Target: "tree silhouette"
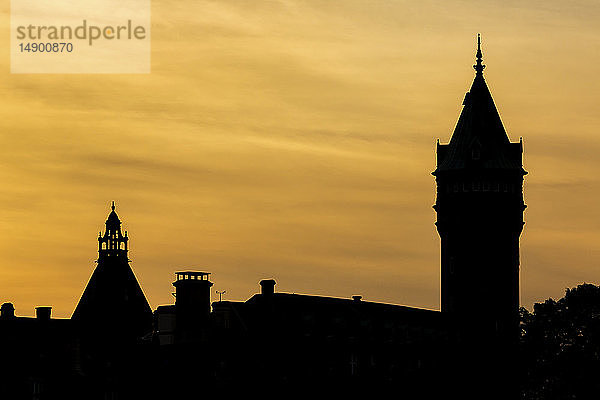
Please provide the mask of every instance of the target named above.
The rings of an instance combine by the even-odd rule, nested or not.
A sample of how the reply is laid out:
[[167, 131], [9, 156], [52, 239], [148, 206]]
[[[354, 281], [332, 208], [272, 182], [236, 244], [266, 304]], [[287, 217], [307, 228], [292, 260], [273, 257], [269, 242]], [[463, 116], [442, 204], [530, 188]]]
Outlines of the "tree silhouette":
[[550, 299], [534, 305], [533, 314], [524, 308], [520, 308], [521, 324], [521, 336], [520, 347], [522, 382], [522, 399], [579, 399], [598, 398], [600, 394], [600, 287], [584, 283], [572, 289], [567, 289], [564, 297], [557, 301]]

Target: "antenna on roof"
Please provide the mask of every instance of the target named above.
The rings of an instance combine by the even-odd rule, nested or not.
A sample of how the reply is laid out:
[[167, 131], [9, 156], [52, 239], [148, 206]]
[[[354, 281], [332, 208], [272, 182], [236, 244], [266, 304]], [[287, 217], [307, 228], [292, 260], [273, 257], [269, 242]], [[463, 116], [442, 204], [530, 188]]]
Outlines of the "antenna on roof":
[[219, 296], [219, 302], [223, 301], [222, 300], [222, 295], [226, 293], [226, 291], [225, 290], [221, 291], [216, 290], [216, 292]]

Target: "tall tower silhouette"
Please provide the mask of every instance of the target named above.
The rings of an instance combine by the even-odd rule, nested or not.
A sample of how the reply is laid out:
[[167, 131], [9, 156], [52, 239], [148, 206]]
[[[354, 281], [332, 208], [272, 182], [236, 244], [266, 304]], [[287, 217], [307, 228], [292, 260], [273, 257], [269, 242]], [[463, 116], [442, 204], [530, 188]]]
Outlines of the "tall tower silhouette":
[[107, 220], [104, 236], [101, 232], [98, 237], [99, 255], [96, 267], [72, 316], [72, 320], [78, 320], [84, 329], [88, 328], [98, 332], [113, 332], [112, 335], [132, 338], [150, 332], [152, 323], [152, 311], [140, 286], [129, 264], [128, 251], [128, 236], [126, 231], [123, 235], [121, 228], [121, 222], [115, 211], [114, 201]]
[[[523, 177], [527, 173], [522, 166], [522, 141], [514, 143], [510, 142], [484, 78], [480, 37], [478, 36], [474, 82], [463, 101], [463, 108], [449, 144], [437, 144], [437, 168], [432, 174], [436, 177], [437, 189], [435, 209], [437, 216], [436, 226], [441, 240], [441, 309], [456, 323], [458, 335], [466, 350], [473, 355], [483, 351], [487, 358], [481, 362], [495, 365], [496, 373], [509, 360], [505, 355], [514, 351], [518, 334], [519, 284], [519, 239], [524, 224]], [[503, 398], [513, 397], [514, 393]]]

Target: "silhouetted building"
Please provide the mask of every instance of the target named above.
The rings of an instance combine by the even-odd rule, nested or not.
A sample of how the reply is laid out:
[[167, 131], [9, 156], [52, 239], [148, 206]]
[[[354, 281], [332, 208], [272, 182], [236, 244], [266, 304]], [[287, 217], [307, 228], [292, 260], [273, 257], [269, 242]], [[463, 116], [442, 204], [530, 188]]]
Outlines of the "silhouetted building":
[[462, 111], [449, 144], [437, 144], [437, 169], [433, 172], [437, 185], [437, 199], [434, 207], [437, 213], [436, 225], [441, 239], [441, 312], [450, 314], [462, 342], [470, 356], [466, 359], [470, 364], [467, 369], [473, 373], [486, 369], [486, 377], [479, 379], [506, 386], [507, 379], [495, 378], [495, 374], [501, 374], [507, 363], [503, 358], [516, 348], [518, 336], [519, 282], [519, 238], [523, 228], [523, 212], [526, 207], [523, 200], [523, 176], [527, 173], [522, 166], [522, 142], [511, 143], [506, 133], [483, 76], [482, 55], [478, 36], [476, 75], [471, 88], [464, 98]]
[[16, 316], [13, 304], [5, 303], [1, 306], [0, 321], [0, 399], [14, 400], [21, 399], [34, 400], [57, 399], [64, 399], [66, 394], [73, 392], [79, 383], [78, 376], [80, 370], [79, 357], [79, 344], [73, 322], [67, 319], [51, 319], [51, 307], [36, 307], [36, 317], [22, 317]]
[[261, 292], [244, 302], [221, 301], [213, 303], [212, 323], [213, 341], [220, 344], [215, 363], [218, 367], [216, 374], [222, 385], [238, 382], [261, 382], [268, 378], [270, 388], [305, 392], [320, 388], [321, 397], [325, 392], [332, 395], [355, 394], [365, 391], [373, 395], [377, 393], [398, 392], [410, 398], [439, 394], [440, 387], [428, 385], [431, 380], [442, 381], [444, 355], [451, 342], [444, 314], [430, 310], [364, 301], [360, 295], [348, 299], [275, 292], [275, 280], [261, 280]]
[[145, 348], [143, 338], [152, 332], [152, 311], [140, 286], [129, 264], [128, 251], [128, 234], [121, 231], [121, 223], [115, 211], [114, 201], [107, 220], [105, 234], [98, 237], [98, 249], [99, 255], [95, 269], [72, 316], [80, 346], [80, 373], [83, 390], [70, 394], [75, 398], [81, 398], [82, 392], [88, 400], [114, 400], [138, 398], [147, 390], [146, 386], [148, 359], [151, 355]]
[[[181, 309], [179, 286], [176, 305], [160, 306], [155, 313], [154, 345], [158, 347], [160, 356], [152, 368], [158, 379], [179, 382], [175, 387], [162, 387], [163, 393], [177, 398], [193, 394], [200, 383], [205, 391], [215, 391], [222, 395], [231, 395], [254, 386], [267, 386], [272, 393], [262, 395], [268, 399], [283, 390], [305, 393], [319, 388], [321, 397], [325, 392], [333, 395], [350, 394], [360, 391], [381, 392], [385, 390], [398, 390], [405, 394], [420, 395], [439, 393], [440, 386], [427, 386], [427, 380], [438, 379], [443, 373], [444, 354], [451, 342], [444, 315], [436, 311], [364, 301], [360, 296], [346, 299], [275, 292], [275, 280], [269, 279], [260, 282], [261, 292], [244, 302], [220, 301], [212, 303], [212, 312], [199, 317], [195, 339], [179, 334], [181, 318], [188, 320], [185, 309], [194, 314], [204, 309], [205, 302], [198, 302], [196, 307]], [[179, 272], [177, 282], [181, 282], [183, 276], [195, 276], [190, 272]], [[192, 290], [206, 294], [199, 285]], [[208, 277], [205, 273], [198, 273], [201, 278]]]
[[441, 240], [442, 311], [437, 311], [364, 301], [360, 295], [347, 299], [277, 292], [273, 278], [260, 281], [261, 292], [244, 301], [218, 301], [211, 304], [211, 283], [208, 272], [176, 271], [175, 304], [161, 305], [153, 314], [130, 266], [127, 231], [124, 235], [113, 203], [104, 235], [100, 234], [98, 264], [70, 320], [53, 320], [48, 307], [37, 307], [36, 318], [16, 317], [11, 303], [4, 303], [0, 309], [0, 341], [5, 359], [0, 370], [0, 394], [16, 399], [175, 399], [207, 397], [216, 393], [224, 396], [255, 391], [263, 398], [303, 394], [312, 398], [388, 394], [409, 398], [453, 397], [516, 400], [514, 353], [518, 331], [519, 281], [519, 239], [523, 226], [523, 190], [522, 143], [510, 143], [483, 76], [482, 53], [478, 44], [475, 78], [449, 144], [437, 146], [437, 168], [434, 172], [437, 184], [437, 227]]
[[119, 331], [121, 336], [132, 338], [138, 337], [150, 332], [152, 325], [152, 311], [140, 286], [129, 264], [128, 251], [128, 236], [126, 231], [124, 235], [121, 230], [121, 223], [115, 211], [114, 201], [106, 223], [106, 229], [104, 235], [100, 234], [98, 238], [99, 254], [96, 267], [72, 316], [73, 320], [78, 321], [82, 329], [92, 330], [96, 332]]

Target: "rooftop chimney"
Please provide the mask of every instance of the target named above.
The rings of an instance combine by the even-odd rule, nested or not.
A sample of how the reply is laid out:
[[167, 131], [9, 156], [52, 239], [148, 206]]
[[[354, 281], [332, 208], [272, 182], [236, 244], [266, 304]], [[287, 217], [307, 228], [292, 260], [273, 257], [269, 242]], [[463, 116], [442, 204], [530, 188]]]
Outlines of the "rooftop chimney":
[[51, 319], [51, 313], [52, 307], [48, 307], [44, 306], [45, 307], [36, 307], [36, 319], [39, 320], [47, 321]]
[[173, 284], [176, 290], [175, 313], [175, 340], [182, 343], [198, 341], [201, 336], [203, 331], [208, 325], [211, 308], [210, 289], [214, 284], [209, 280], [210, 273], [206, 272], [190, 271], [183, 271], [181, 272], [176, 272], [176, 280]]
[[261, 280], [260, 282], [261, 290], [261, 294], [264, 295], [270, 295], [274, 294], [274, 289], [276, 282], [275, 280], [271, 279], [267, 279], [265, 280]]
[[4, 303], [0, 308], [0, 318], [5, 319], [15, 318], [14, 317], [14, 307], [12, 303]]
[[205, 272], [187, 271], [182, 272], [176, 272], [176, 280], [173, 284], [176, 289], [176, 306], [178, 318], [185, 314], [186, 317], [194, 318], [207, 317], [210, 312], [210, 288], [214, 285], [209, 280], [210, 273]]

